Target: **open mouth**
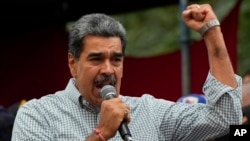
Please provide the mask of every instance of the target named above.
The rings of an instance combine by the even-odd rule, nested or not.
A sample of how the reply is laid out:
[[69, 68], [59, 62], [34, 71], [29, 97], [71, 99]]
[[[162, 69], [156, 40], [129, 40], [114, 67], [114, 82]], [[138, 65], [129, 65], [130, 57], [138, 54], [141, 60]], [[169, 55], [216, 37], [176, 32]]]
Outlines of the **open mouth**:
[[94, 85], [97, 87], [95, 88], [101, 89], [106, 85], [110, 85], [114, 86], [114, 84], [110, 83], [101, 83], [103, 84], [98, 84]]
[[110, 85], [114, 86], [116, 84], [116, 80], [114, 75], [99, 75], [94, 81], [94, 83], [96, 87], [96, 88], [100, 89], [106, 85]]
[[97, 93], [98, 97], [102, 98], [101, 93], [103, 87], [107, 85], [110, 85], [114, 86], [114, 84], [112, 85], [112, 83], [100, 83], [95, 85], [97, 92], [96, 90], [96, 95]]

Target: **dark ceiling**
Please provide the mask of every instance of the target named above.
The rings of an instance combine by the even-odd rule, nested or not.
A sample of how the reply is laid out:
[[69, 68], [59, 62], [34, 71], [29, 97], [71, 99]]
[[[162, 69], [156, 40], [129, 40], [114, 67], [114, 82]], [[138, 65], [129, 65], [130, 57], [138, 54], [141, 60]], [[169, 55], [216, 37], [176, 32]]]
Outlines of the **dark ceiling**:
[[60, 25], [64, 25], [65, 22], [69, 21], [73, 21], [77, 19], [82, 15], [88, 13], [96, 12], [100, 12], [108, 14], [116, 14], [135, 11], [150, 8], [174, 4], [178, 4], [180, 0], [153, 0], [141, 1], [115, 0], [97, 1], [91, 0], [87, 1], [81, 0], [32, 0], [34, 1], [26, 0], [1, 0], [0, 4], [0, 8], [1, 28], [0, 34], [4, 36], [8, 35], [12, 35], [31, 30], [47, 26]]

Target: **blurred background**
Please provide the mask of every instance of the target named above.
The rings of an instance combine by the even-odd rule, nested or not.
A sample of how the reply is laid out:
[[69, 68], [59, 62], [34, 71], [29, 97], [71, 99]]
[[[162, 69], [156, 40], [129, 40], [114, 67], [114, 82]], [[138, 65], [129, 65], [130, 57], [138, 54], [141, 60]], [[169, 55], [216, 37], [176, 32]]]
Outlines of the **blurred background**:
[[242, 76], [246, 71], [250, 69], [250, 45], [249, 41], [250, 29], [249, 22], [250, 24], [250, 1], [246, 0], [160, 0], [137, 1], [139, 2], [125, 0], [121, 1], [114, 0], [102, 1], [89, 1], [77, 0], [73, 1], [65, 0], [38, 0], [34, 1], [26, 0], [21, 1], [13, 0], [1, 0], [0, 5], [0, 64], [1, 68], [0, 87], [1, 91], [0, 98], [0, 140], [10, 141], [11, 131], [16, 112], [20, 106], [30, 99], [39, 97], [64, 89], [70, 77], [69, 70], [67, 64], [68, 34], [71, 28], [73, 22], [85, 14], [98, 12], [110, 15], [118, 19], [124, 25], [127, 30], [128, 41], [124, 66], [124, 74], [122, 83], [121, 94], [127, 95], [138, 96], [144, 93], [149, 93], [157, 97], [175, 101], [184, 95], [191, 94], [202, 94], [202, 87], [209, 69], [205, 44], [198, 33], [186, 29], [183, 25], [181, 17], [183, 2], [192, 3], [207, 3], [211, 4], [221, 22], [222, 31], [225, 39], [235, 72]]
[[[160, 93], [155, 95], [158, 97], [163, 97], [171, 100], [175, 100], [183, 94], [181, 87], [185, 87], [185, 84], [179, 84], [183, 76], [179, 70], [181, 53], [176, 53], [181, 50], [183, 33], [181, 29], [180, 1], [176, 0], [163, 0], [142, 2], [126, 1], [116, 1], [112, 0], [99, 2], [93, 1], [46, 0], [32, 1], [25, 1], [9, 0], [0, 2], [0, 9], [1, 29], [0, 33], [1, 53], [1, 72], [0, 87], [2, 91], [0, 98], [0, 105], [8, 106], [23, 99], [38, 98], [49, 93], [53, 93], [57, 90], [64, 89], [70, 76], [67, 65], [67, 55], [68, 33], [71, 27], [72, 23], [84, 14], [96, 12], [106, 13], [113, 16], [122, 22], [127, 30], [128, 42], [126, 53], [127, 59], [129, 63], [125, 64], [125, 72], [128, 71], [123, 83], [122, 92], [134, 94], [139, 86], [143, 91], [138, 91], [140, 94], [146, 92], [158, 93], [158, 89], [164, 89], [160, 86], [166, 84], [172, 89], [164, 90], [176, 96], [171, 96]], [[228, 35], [231, 34], [236, 37], [236, 43], [235, 48], [229, 51], [233, 59], [234, 71], [240, 75], [250, 68], [250, 46], [248, 37], [250, 33], [249, 19], [250, 13], [250, 1], [242, 0], [239, 9], [239, 13], [232, 21], [227, 22], [227, 26], [236, 25], [236, 32], [224, 32]], [[202, 53], [198, 56], [194, 53], [189, 55], [198, 57], [189, 60], [187, 64], [191, 66], [190, 79], [187, 85], [195, 85], [196, 88], [191, 87], [188, 93], [202, 93], [201, 88], [207, 73], [207, 64], [200, 64], [192, 66], [198, 58], [204, 56]], [[189, 0], [188, 3], [208, 3], [212, 5], [220, 21], [223, 21], [229, 14], [235, 6], [238, 0]], [[172, 64], [168, 65], [168, 62], [160, 62], [155, 66], [149, 66], [144, 69], [143, 73], [132, 74], [136, 66], [151, 64], [149, 63], [143, 64], [143, 61], [154, 63], [166, 54], [170, 56], [176, 54], [178, 57], [169, 57]], [[202, 40], [196, 32], [191, 31], [188, 35], [190, 48], [196, 42]], [[151, 84], [143, 85], [137, 85], [139, 82], [133, 77], [139, 74], [144, 74], [143, 78], [136, 78], [140, 81], [149, 81]], [[162, 80], [157, 80], [159, 76], [167, 74], [169, 75]], [[157, 92], [146, 89], [148, 85], [152, 86], [152, 82], [156, 84], [151, 88]], [[148, 69], [155, 67], [157, 71], [153, 72]], [[136, 58], [146, 59], [142, 61], [137, 61]], [[133, 66], [129, 62], [137, 62]], [[150, 75], [157, 77], [155, 78], [149, 78]], [[207, 63], [207, 60], [203, 58], [203, 61]], [[165, 65], [165, 68], [158, 67]], [[168, 85], [168, 81], [173, 83]], [[132, 88], [127, 90], [127, 86]], [[203, 47], [202, 43], [197, 45], [199, 45]], [[127, 68], [134, 68], [129, 70]]]

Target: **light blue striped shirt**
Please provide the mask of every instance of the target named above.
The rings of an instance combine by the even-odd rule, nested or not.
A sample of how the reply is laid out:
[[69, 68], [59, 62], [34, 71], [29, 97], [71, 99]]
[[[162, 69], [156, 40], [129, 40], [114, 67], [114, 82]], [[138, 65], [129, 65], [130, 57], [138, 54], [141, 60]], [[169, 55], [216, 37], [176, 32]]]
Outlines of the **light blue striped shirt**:
[[[207, 97], [208, 103], [206, 104], [193, 104], [177, 103], [161, 99], [157, 99], [152, 96], [153, 95], [145, 94], [140, 97], [132, 97], [120, 95], [126, 104], [130, 105], [131, 109], [131, 121], [128, 126], [132, 135], [133, 141], [203, 141], [209, 138], [227, 133], [231, 124], [241, 124], [242, 119], [241, 104], [241, 77], [236, 75], [239, 87], [235, 89], [222, 84], [218, 81], [209, 73], [203, 88], [204, 92]], [[36, 99], [31, 100], [21, 107], [18, 111], [15, 121], [12, 134], [12, 141], [84, 141], [86, 137], [91, 134], [98, 123], [99, 117], [98, 109], [96, 109], [83, 99], [82, 105], [78, 102], [81, 95], [74, 85], [74, 79], [71, 78], [65, 90]], [[122, 140], [118, 131], [117, 134], [111, 139], [108, 141], [122, 141]]]

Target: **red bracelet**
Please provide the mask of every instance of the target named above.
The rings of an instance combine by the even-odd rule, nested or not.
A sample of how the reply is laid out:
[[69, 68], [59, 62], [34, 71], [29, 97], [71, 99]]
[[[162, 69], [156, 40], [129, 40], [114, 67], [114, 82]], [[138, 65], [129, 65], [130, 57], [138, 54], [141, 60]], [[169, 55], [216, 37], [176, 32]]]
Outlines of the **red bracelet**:
[[101, 133], [101, 130], [97, 128], [94, 128], [93, 130], [95, 134], [97, 134], [101, 140], [102, 141], [106, 141], [106, 140]]

